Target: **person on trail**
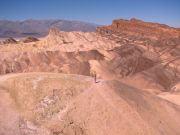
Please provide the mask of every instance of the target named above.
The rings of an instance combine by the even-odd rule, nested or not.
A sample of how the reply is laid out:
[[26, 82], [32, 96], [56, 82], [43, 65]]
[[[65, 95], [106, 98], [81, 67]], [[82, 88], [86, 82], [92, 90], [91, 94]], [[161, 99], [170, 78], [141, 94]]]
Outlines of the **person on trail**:
[[94, 82], [97, 83], [97, 75], [95, 71], [94, 74]]
[[94, 82], [97, 83], [97, 76], [96, 71], [92, 71], [94, 72], [91, 72], [92, 77], [94, 78]]

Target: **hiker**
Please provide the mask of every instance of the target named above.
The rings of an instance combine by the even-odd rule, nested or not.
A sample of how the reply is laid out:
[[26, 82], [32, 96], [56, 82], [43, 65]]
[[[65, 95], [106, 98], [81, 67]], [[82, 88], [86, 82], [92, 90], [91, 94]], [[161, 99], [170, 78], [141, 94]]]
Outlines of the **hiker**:
[[97, 83], [97, 76], [96, 71], [92, 71], [94, 72], [91, 72], [92, 77], [94, 78], [94, 82]]
[[94, 82], [97, 83], [97, 75], [95, 71], [94, 76]]

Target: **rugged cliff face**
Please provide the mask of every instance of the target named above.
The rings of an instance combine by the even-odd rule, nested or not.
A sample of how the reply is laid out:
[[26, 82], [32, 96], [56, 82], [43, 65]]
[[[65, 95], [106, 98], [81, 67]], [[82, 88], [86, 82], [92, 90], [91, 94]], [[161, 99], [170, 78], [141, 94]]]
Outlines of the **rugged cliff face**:
[[179, 29], [173, 28], [166, 25], [159, 24], [155, 23], [149, 23], [141, 21], [141, 20], [132, 19], [130, 20], [114, 20], [111, 26], [99, 27], [97, 29], [97, 33], [111, 40], [113, 40], [122, 45], [127, 45], [131, 44], [136, 45], [140, 45], [144, 47], [149, 50], [151, 50], [155, 52], [163, 53], [164, 51], [168, 53], [173, 53], [173, 55], [178, 55], [177, 51], [179, 51], [180, 36], [180, 32]]
[[[112, 24], [113, 25], [102, 27], [97, 28], [97, 32], [104, 37], [115, 42], [120, 45], [119, 49], [116, 48], [116, 53], [118, 49], [119, 54], [123, 55], [123, 59], [114, 60], [112, 63], [124, 63], [118, 68], [121, 69], [125, 66], [127, 68], [124, 68], [125, 75], [130, 75], [133, 71], [135, 76], [138, 75], [136, 71], [140, 71], [140, 69], [146, 69], [142, 71], [144, 77], [145, 74], [148, 76], [146, 79], [151, 78], [151, 77], [156, 80], [163, 85], [168, 89], [175, 83], [179, 80], [180, 66], [179, 68], [180, 60], [179, 62], [180, 56], [180, 34], [179, 29], [173, 28], [166, 25], [154, 23], [150, 23], [144, 22], [140, 20], [134, 19], [129, 20], [114, 20]], [[171, 78], [172, 72], [174, 77]], [[118, 72], [122, 73], [122, 69]], [[137, 48], [140, 48], [139, 52]], [[122, 62], [124, 58], [125, 60]], [[167, 79], [170, 77], [171, 79]], [[176, 81], [169, 81], [174, 80]]]
[[166, 25], [155, 23], [145, 22], [140, 20], [134, 19], [128, 20], [124, 20], [120, 19], [122, 20], [114, 20], [110, 26], [100, 27], [97, 28], [97, 32], [102, 34], [107, 35], [112, 33], [113, 34], [127, 34], [135, 37], [142, 36], [138, 38], [148, 38], [153, 40], [158, 40], [158, 38], [178, 38], [180, 34], [180, 33], [179, 29], [173, 28]]

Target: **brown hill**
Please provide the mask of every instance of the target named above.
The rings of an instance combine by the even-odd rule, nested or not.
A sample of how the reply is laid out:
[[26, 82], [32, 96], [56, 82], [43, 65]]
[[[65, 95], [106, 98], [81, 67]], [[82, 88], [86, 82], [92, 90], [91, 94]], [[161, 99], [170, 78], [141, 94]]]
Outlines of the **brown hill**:
[[99, 52], [96, 50], [90, 50], [92, 51], [68, 52], [54, 51], [34, 52], [20, 52], [16, 53], [8, 52], [10, 53], [5, 52], [0, 54], [0, 74], [14, 73], [25, 72], [55, 72], [79, 74], [85, 75], [89, 75], [90, 77], [91, 68], [89, 62], [89, 60], [95, 60], [99, 61], [104, 60], [104, 56]]
[[30, 73], [26, 74], [7, 75], [0, 78], [0, 88], [1, 86], [0, 103], [1, 106], [0, 111], [0, 134], [25, 134], [34, 135], [32, 134], [41, 135], [72, 135], [76, 134], [81, 135], [115, 135], [119, 134], [124, 135], [135, 135], [133, 134], [142, 135], [146, 134], [149, 135], [167, 135], [171, 134], [176, 135], [180, 134], [179, 127], [180, 129], [180, 107], [157, 97], [156, 95], [148, 93], [121, 83], [118, 81], [104, 81], [102, 80], [98, 83], [94, 83], [92, 78], [83, 76], [46, 73]]

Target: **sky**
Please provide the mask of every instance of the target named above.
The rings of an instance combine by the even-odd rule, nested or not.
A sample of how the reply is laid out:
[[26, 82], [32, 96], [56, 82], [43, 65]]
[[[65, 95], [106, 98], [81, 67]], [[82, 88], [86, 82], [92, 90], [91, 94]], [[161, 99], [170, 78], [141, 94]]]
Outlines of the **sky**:
[[38, 19], [55, 19], [76, 20], [90, 22], [98, 24], [106, 25], [111, 23], [113, 19], [126, 19], [135, 18], [150, 22], [157, 22], [165, 24], [176, 27], [180, 27], [180, 0], [0, 0], [0, 20], [15, 20]]

